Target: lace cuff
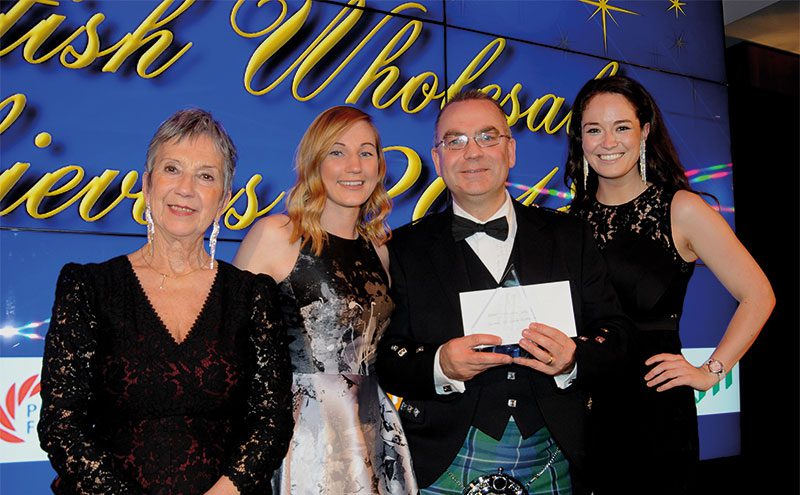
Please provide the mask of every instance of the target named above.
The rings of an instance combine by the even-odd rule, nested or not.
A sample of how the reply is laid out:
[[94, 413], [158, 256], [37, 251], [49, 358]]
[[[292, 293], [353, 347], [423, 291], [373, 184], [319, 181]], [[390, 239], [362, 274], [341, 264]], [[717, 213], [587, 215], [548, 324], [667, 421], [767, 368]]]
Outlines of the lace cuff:
[[56, 492], [96, 494], [139, 493], [127, 482], [122, 480], [113, 470], [110, 455], [97, 446], [93, 437], [93, 421], [91, 415], [95, 395], [91, 387], [94, 376], [93, 361], [97, 344], [94, 333], [98, 324], [93, 310], [85, 275], [86, 267], [75, 264], [64, 265], [59, 277], [50, 326], [46, 337], [41, 382], [42, 407], [38, 429], [40, 441], [60, 479], [53, 485]]
[[274, 281], [267, 276], [259, 275], [255, 286], [253, 304], [251, 341], [254, 346], [254, 373], [251, 379], [245, 424], [245, 437], [237, 449], [225, 473], [242, 493], [263, 492], [270, 482], [272, 472], [280, 466], [293, 433], [293, 421], [291, 397], [292, 373], [287, 341], [280, 308], [275, 299], [277, 288]]

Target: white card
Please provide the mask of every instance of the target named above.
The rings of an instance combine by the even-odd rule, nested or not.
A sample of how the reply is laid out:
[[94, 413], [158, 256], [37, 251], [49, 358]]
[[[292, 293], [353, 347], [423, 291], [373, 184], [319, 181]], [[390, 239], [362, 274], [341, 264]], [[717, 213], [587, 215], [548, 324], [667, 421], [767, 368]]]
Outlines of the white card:
[[557, 329], [571, 337], [577, 336], [569, 280], [555, 282], [466, 292], [460, 293], [462, 320], [465, 335], [480, 333], [501, 336], [504, 345], [518, 343], [521, 337], [521, 332], [532, 322], [542, 323]]

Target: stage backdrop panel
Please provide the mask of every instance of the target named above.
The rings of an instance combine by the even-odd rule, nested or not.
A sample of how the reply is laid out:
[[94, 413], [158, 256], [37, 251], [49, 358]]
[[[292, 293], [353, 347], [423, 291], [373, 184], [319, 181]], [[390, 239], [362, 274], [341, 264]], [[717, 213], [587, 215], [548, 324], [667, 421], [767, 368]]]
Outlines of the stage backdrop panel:
[[[180, 108], [196, 106], [210, 110], [228, 129], [240, 151], [232, 202], [225, 216], [219, 258], [230, 261], [248, 227], [260, 217], [284, 210], [284, 194], [294, 182], [293, 155], [304, 130], [319, 112], [334, 105], [352, 104], [372, 114], [380, 131], [388, 164], [387, 183], [395, 205], [389, 223], [395, 228], [444, 205], [445, 199], [430, 158], [435, 116], [447, 93], [466, 87], [482, 87], [502, 102], [518, 144], [518, 158], [508, 183], [510, 193], [544, 207], [564, 208], [571, 196], [562, 179], [567, 143], [565, 131], [573, 97], [587, 79], [621, 72], [641, 80], [654, 94], [695, 188], [715, 194], [725, 219], [733, 225], [733, 203], [720, 2], [566, 0], [562, 1], [396, 0], [270, 0], [259, 7], [255, 1], [26, 1], [2, 2], [0, 20], [0, 290], [0, 493], [44, 493], [54, 474], [37, 446], [39, 366], [58, 274], [64, 263], [99, 261], [134, 250], [145, 242], [140, 181], [148, 142], [159, 123]], [[691, 283], [681, 327], [687, 358], [703, 361], [720, 337], [736, 304], [705, 267], [699, 266]], [[716, 389], [697, 396], [703, 458], [739, 453], [738, 367]]]

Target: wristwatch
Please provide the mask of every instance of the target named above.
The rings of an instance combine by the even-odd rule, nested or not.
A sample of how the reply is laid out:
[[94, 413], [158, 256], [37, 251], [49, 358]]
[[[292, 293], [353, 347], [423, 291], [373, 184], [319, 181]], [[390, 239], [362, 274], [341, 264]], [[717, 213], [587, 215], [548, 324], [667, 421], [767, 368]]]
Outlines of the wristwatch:
[[710, 373], [715, 374], [720, 382], [725, 375], [725, 368], [722, 362], [718, 360], [712, 358], [707, 361], [706, 366]]

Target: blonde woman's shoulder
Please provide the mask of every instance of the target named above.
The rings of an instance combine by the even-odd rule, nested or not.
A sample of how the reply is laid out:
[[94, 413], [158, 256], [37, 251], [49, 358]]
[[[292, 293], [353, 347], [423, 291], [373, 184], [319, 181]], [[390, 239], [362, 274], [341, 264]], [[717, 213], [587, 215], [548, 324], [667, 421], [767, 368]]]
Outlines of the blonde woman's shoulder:
[[288, 242], [291, 237], [293, 227], [293, 223], [287, 215], [283, 214], [274, 214], [262, 218], [256, 221], [250, 229], [250, 233], [254, 233], [268, 241], [278, 242], [283, 241]]
[[300, 247], [300, 241], [291, 242], [293, 224], [287, 216], [282, 214], [275, 214], [261, 219], [254, 223], [243, 240], [234, 260], [234, 265], [242, 269], [256, 273], [266, 273], [279, 282], [285, 278], [290, 273], [299, 253]]

